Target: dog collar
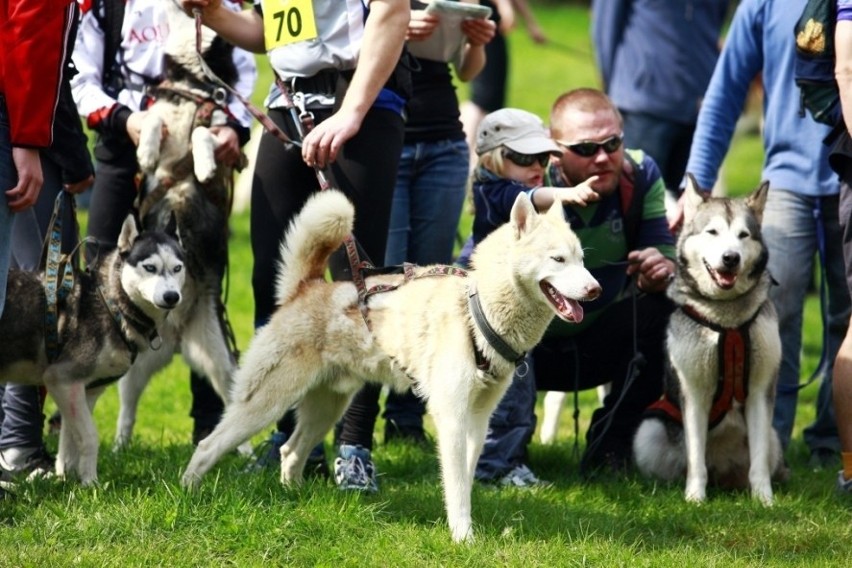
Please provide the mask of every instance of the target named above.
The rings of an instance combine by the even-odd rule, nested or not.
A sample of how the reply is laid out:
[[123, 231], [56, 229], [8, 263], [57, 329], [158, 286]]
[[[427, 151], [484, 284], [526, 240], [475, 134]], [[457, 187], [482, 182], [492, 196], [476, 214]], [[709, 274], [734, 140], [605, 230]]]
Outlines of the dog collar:
[[[474, 322], [477, 328], [485, 338], [487, 342], [501, 357], [514, 364], [517, 369], [524, 361], [526, 352], [517, 352], [493, 329], [487, 320], [484, 312], [474, 283], [471, 282], [468, 289], [468, 304]], [[479, 364], [480, 355], [485, 365], [487, 365], [487, 358], [477, 350], [477, 355], [478, 365], [481, 369], [483, 364]]]

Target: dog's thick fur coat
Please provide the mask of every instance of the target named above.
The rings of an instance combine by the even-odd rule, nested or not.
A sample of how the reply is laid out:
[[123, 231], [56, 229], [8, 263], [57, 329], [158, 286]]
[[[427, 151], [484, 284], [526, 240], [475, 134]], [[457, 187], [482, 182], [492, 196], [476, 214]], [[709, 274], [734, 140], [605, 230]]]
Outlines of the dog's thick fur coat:
[[[583, 312], [578, 300], [592, 300], [600, 294], [600, 286], [583, 266], [581, 244], [564, 220], [561, 204], [542, 216], [536, 213], [525, 193], [519, 196], [512, 210], [510, 221], [479, 244], [472, 258], [474, 269], [466, 276], [427, 276], [429, 267], [416, 268], [415, 278], [404, 282], [402, 274], [367, 277], [368, 288], [380, 283], [400, 286], [368, 297], [369, 330], [360, 310], [356, 286], [350, 282], [328, 283], [323, 279], [328, 259], [353, 229], [354, 210], [343, 194], [330, 189], [312, 197], [290, 227], [282, 245], [277, 291], [278, 309], [269, 323], [258, 331], [243, 358], [235, 379], [232, 402], [214, 433], [200, 443], [185, 472], [182, 482], [192, 487], [223, 455], [282, 415], [289, 407], [298, 407], [297, 429], [281, 450], [281, 479], [283, 483], [299, 482], [308, 453], [332, 427], [365, 381], [380, 380], [400, 391], [412, 386], [425, 398], [436, 425], [447, 514], [453, 540], [472, 539], [470, 498], [474, 468], [483, 444], [490, 415], [508, 386], [516, 366], [496, 353], [479, 330], [468, 308], [469, 293], [475, 289], [489, 324], [515, 350], [522, 353], [537, 344], [555, 313], [567, 321], [581, 321]], [[490, 362], [487, 371], [477, 367], [477, 349]]]
[[90, 407], [94, 400], [87, 401], [86, 386], [99, 379], [117, 378], [128, 370], [136, 353], [146, 352], [168, 312], [180, 304], [184, 284], [183, 255], [171, 222], [170, 232], [138, 232], [135, 220], [128, 216], [123, 225], [117, 248], [99, 259], [87, 272], [75, 272], [74, 285], [66, 299], [57, 302], [58, 334], [61, 350], [53, 362], [48, 361], [45, 345], [45, 314], [47, 299], [40, 274], [15, 270], [10, 271], [6, 305], [0, 323], [0, 381], [45, 385], [63, 416], [56, 467], [59, 476], [74, 471], [86, 486], [97, 481], [97, 457], [99, 442]]
[[[679, 308], [672, 314], [667, 332], [666, 346], [670, 368], [665, 380], [666, 396], [682, 410], [682, 424], [668, 418], [646, 417], [639, 426], [634, 441], [634, 453], [639, 470], [644, 474], [668, 480], [686, 477], [685, 497], [689, 501], [705, 501], [708, 481], [725, 488], [751, 488], [752, 496], [768, 506], [774, 501], [770, 477], [783, 466], [779, 438], [771, 424], [774, 396], [781, 355], [781, 346], [775, 309], [768, 297], [772, 278], [766, 269], [768, 252], [761, 238], [760, 225], [769, 185], [765, 182], [749, 196], [741, 199], [711, 198], [700, 192], [691, 178], [686, 190], [685, 223], [677, 244], [677, 271], [668, 293]], [[745, 401], [733, 400], [731, 408], [710, 429], [711, 412], [717, 392], [721, 392], [725, 373], [720, 355], [720, 334], [737, 329], [744, 337], [743, 362]]]
[[[208, 97], [211, 86], [200, 63], [196, 49], [195, 23], [174, 2], [168, 1], [165, 6], [169, 13], [170, 32], [165, 47], [165, 81], [156, 89], [157, 99], [146, 115], [137, 150], [138, 163], [145, 176], [140, 199], [143, 226], [153, 228], [162, 227], [174, 213], [185, 251], [188, 274], [184, 300], [161, 331], [164, 347], [141, 356], [119, 383], [120, 407], [115, 443], [118, 448], [129, 442], [135, 423], [139, 399], [152, 376], [169, 362], [175, 352], [179, 351], [189, 366], [207, 378], [225, 404], [229, 399], [232, 376], [236, 368], [236, 359], [229, 344], [223, 318], [224, 308], [221, 301], [222, 279], [227, 263], [228, 215], [229, 190], [234, 170], [214, 159], [215, 142], [208, 126], [197, 124], [198, 98]], [[202, 52], [211, 69], [227, 84], [236, 82], [237, 73], [232, 54], [233, 48], [205, 26], [202, 30]], [[214, 111], [214, 122], [217, 114], [225, 115], [220, 108]], [[164, 124], [169, 134], [164, 136]]]

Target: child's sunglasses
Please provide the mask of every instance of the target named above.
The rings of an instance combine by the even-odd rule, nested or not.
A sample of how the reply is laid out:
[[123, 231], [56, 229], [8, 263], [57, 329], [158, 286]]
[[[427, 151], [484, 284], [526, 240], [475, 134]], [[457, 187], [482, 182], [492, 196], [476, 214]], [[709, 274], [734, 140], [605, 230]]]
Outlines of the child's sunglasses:
[[595, 142], [587, 141], [571, 144], [556, 140], [555, 142], [559, 145], [582, 157], [588, 158], [596, 155], [601, 148], [609, 155], [616, 151], [621, 147], [623, 140], [623, 135], [615, 135], [601, 142]]
[[536, 154], [532, 155], [519, 153], [507, 148], [504, 148], [502, 154], [503, 158], [507, 159], [519, 166], [524, 167], [529, 167], [537, 161], [541, 167], [546, 167], [549, 161], [550, 157], [549, 153]]

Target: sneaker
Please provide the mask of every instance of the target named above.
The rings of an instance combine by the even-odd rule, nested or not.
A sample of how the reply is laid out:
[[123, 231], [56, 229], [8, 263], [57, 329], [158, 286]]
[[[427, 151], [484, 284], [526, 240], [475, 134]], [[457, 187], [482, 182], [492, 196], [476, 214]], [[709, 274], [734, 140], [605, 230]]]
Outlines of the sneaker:
[[334, 463], [334, 475], [336, 485], [342, 490], [360, 491], [374, 493], [378, 491], [376, 479], [375, 467], [371, 458], [371, 451], [359, 445], [341, 444], [338, 449], [338, 455]]
[[[266, 468], [279, 468], [281, 463], [280, 450], [289, 437], [287, 433], [276, 431], [254, 449], [252, 461], [247, 465], [244, 472], [256, 471]], [[306, 462], [304, 472], [305, 476], [312, 476], [326, 478], [330, 477], [329, 468], [322, 445], [317, 445], [311, 452]]]
[[852, 479], [845, 479], [842, 469], [838, 473], [836, 484], [836, 491], [841, 494], [846, 495], [852, 496]]
[[29, 479], [54, 476], [55, 470], [55, 459], [43, 445], [35, 447], [13, 447], [0, 450], [0, 478], [9, 481], [15, 478], [24, 477]]
[[498, 480], [498, 484], [505, 487], [528, 488], [536, 486], [544, 486], [549, 484], [541, 480], [525, 465], [522, 464], [515, 467], [510, 471]]
[[387, 419], [385, 423], [385, 428], [384, 439], [386, 444], [395, 442], [406, 443], [422, 446], [430, 446], [430, 441], [422, 426], [415, 426], [401, 425], [392, 419]]
[[821, 447], [813, 449], [810, 454], [808, 465], [812, 470], [817, 471], [822, 469], [826, 469], [838, 467], [840, 464], [840, 457], [838, 452], [829, 448]]
[[602, 474], [609, 475], [621, 475], [625, 474], [629, 471], [632, 458], [630, 454], [611, 450], [609, 451], [598, 451], [591, 454], [586, 452], [581, 459], [580, 466], [580, 473], [583, 478], [587, 480], [593, 479]]

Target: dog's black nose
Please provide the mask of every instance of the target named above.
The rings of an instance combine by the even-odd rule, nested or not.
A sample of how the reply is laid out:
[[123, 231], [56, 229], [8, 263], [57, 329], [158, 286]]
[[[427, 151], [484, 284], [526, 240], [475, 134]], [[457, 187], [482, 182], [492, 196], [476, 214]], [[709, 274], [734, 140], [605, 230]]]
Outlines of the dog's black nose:
[[729, 251], [724, 253], [722, 257], [723, 264], [727, 268], [734, 268], [738, 266], [740, 262], [740, 254], [736, 252]]
[[180, 294], [175, 291], [169, 291], [163, 294], [163, 299], [166, 305], [170, 307], [174, 307], [180, 300]]

